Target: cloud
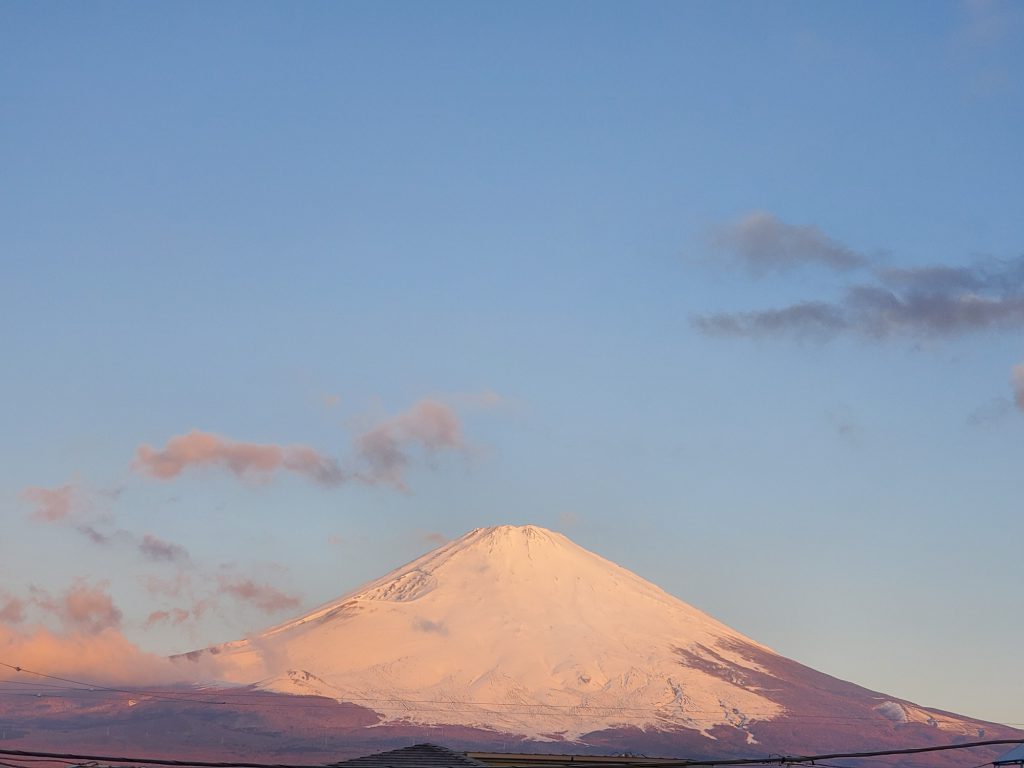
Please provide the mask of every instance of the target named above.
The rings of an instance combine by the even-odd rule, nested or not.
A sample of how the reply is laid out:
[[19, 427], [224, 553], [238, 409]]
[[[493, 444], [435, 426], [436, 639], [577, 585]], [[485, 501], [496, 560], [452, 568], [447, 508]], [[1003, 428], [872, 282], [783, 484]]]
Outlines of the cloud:
[[26, 604], [23, 600], [0, 592], [0, 625], [12, 625], [21, 623], [25, 618], [25, 612]]
[[823, 302], [803, 302], [778, 309], [728, 313], [717, 313], [695, 317], [692, 322], [696, 328], [707, 335], [749, 337], [759, 337], [788, 334], [803, 338], [827, 338], [849, 328], [849, 322], [840, 308]]
[[[57, 633], [39, 626], [23, 632], [0, 626], [0, 658], [15, 659], [21, 668], [44, 671], [48, 674], [100, 684], [119, 685], [147, 685], [191, 682], [218, 677], [217, 667], [213, 657], [196, 664], [178, 664], [166, 658], [143, 652], [115, 629], [108, 628], [95, 633]], [[0, 680], [24, 677], [24, 673], [0, 667]]]
[[407, 490], [403, 475], [410, 462], [409, 450], [414, 446], [430, 452], [445, 450], [460, 450], [465, 448], [460, 422], [456, 413], [450, 406], [436, 399], [422, 399], [405, 411], [377, 425], [358, 437], [355, 442], [357, 457], [369, 470], [361, 476], [366, 482], [389, 484], [402, 490]]
[[967, 416], [967, 424], [976, 427], [983, 427], [998, 423], [1014, 412], [1014, 404], [1008, 398], [998, 397], [992, 399], [988, 402], [977, 407]]
[[1024, 329], [1024, 256], [1011, 260], [986, 262], [967, 267], [931, 266], [917, 269], [887, 270], [877, 273], [874, 283], [850, 285], [838, 302], [806, 301], [775, 309], [740, 312], [717, 313], [695, 317], [692, 322], [698, 330], [711, 335], [757, 337], [789, 335], [799, 337], [825, 338], [845, 333], [855, 333], [874, 340], [900, 336], [940, 338], [993, 330]]
[[172, 597], [176, 598], [191, 590], [192, 584], [191, 575], [184, 570], [179, 568], [171, 579], [159, 576], [148, 576], [144, 582], [144, 587], [151, 595], [158, 596]]
[[896, 702], [891, 701], [887, 701], [873, 708], [874, 710], [887, 719], [891, 720], [898, 723], [907, 722], [907, 717], [906, 712], [902, 706]]
[[413, 628], [419, 631], [436, 634], [444, 635], [448, 635], [448, 630], [444, 623], [422, 618], [417, 618], [413, 623]]
[[961, 4], [966, 12], [961, 36], [964, 42], [972, 46], [987, 47], [997, 44], [1019, 32], [1024, 26], [1024, 17], [1018, 4], [1004, 0], [967, 0]]
[[446, 544], [450, 539], [440, 532], [424, 532], [421, 537], [424, 542], [432, 545], [439, 546]]
[[144, 623], [144, 627], [148, 629], [156, 625], [168, 623], [175, 626], [181, 625], [192, 617], [192, 611], [181, 608], [174, 608], [170, 610], [160, 610], [151, 612]]
[[35, 486], [26, 488], [21, 493], [22, 498], [33, 506], [31, 516], [36, 520], [48, 522], [57, 522], [64, 521], [76, 511], [80, 500], [80, 491], [70, 483], [56, 488], [48, 488]]
[[1024, 364], [1018, 364], [1013, 367], [1011, 377], [1014, 393], [1014, 401], [1019, 409], [1024, 410]]
[[32, 602], [46, 612], [56, 617], [67, 631], [79, 634], [96, 634], [108, 629], [116, 629], [120, 627], [123, 613], [117, 608], [107, 590], [108, 583], [89, 584], [85, 579], [80, 579], [61, 595], [55, 598], [44, 590], [35, 586], [32, 590]]
[[139, 551], [147, 558], [155, 561], [174, 562], [187, 561], [189, 557], [186, 549], [180, 545], [163, 540], [152, 534], [146, 533], [138, 545]]
[[559, 514], [559, 525], [563, 528], [570, 528], [580, 524], [580, 517], [577, 513], [570, 511], [565, 511]]
[[732, 222], [717, 227], [713, 232], [711, 240], [713, 247], [731, 257], [755, 274], [787, 271], [803, 265], [816, 265], [838, 270], [850, 270], [863, 266], [867, 261], [865, 257], [831, 238], [816, 227], [789, 224], [764, 211], [754, 211]]
[[250, 579], [237, 576], [221, 576], [220, 581], [220, 591], [238, 600], [252, 605], [265, 613], [269, 614], [297, 607], [300, 603], [299, 597], [288, 594], [269, 585], [257, 583]]
[[141, 473], [164, 480], [176, 477], [190, 467], [217, 467], [226, 469], [237, 476], [260, 480], [268, 479], [277, 471], [287, 471], [302, 475], [315, 482], [325, 485], [337, 485], [348, 479], [335, 460], [305, 446], [284, 446], [233, 441], [211, 433], [194, 430], [186, 434], [172, 437], [162, 449], [155, 449], [148, 445], [142, 445], [137, 450], [134, 468]]

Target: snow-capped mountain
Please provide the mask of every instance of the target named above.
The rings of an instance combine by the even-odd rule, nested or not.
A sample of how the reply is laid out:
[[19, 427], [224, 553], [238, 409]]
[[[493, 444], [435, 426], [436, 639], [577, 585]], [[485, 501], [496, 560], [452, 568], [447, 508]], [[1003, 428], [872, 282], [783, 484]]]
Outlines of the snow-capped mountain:
[[945, 737], [978, 736], [984, 724], [911, 704], [840, 681], [786, 659], [623, 568], [576, 545], [562, 534], [534, 526], [502, 526], [475, 530], [307, 614], [250, 638], [205, 650], [219, 659], [224, 682], [253, 685], [272, 692], [324, 696], [376, 711], [380, 724], [433, 724], [470, 727], [538, 739], [583, 740], [599, 732], [688, 733], [735, 744], [758, 745], [784, 727], [790, 733], [800, 722], [834, 730], [848, 724], [878, 729], [918, 726]]

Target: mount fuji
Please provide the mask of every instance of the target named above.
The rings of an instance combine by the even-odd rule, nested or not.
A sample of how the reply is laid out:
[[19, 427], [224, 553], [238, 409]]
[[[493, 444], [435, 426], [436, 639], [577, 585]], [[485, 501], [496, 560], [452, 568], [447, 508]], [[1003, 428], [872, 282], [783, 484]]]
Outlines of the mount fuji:
[[579, 745], [628, 744], [629, 748], [678, 754], [698, 745], [702, 753], [786, 751], [862, 743], [931, 744], [1017, 733], [1011, 729], [932, 709], [844, 682], [791, 661], [619, 566], [575, 544], [562, 534], [531, 525], [479, 528], [300, 617], [248, 638], [188, 655], [216, 655], [225, 682], [275, 693], [321, 697], [358, 705], [375, 713], [374, 727], [448, 726], [542, 742]]
[[[77, 749], [105, 755], [115, 750], [181, 759], [275, 758], [280, 762], [318, 763], [429, 740], [459, 749], [590, 754], [628, 753], [704, 759], [908, 748], [979, 740], [1024, 738], [1022, 731], [926, 707], [831, 677], [784, 657], [558, 533], [534, 526], [479, 528], [304, 615], [244, 639], [173, 657], [185, 670], [216, 670], [217, 680], [175, 691], [100, 689], [76, 699], [37, 697], [0, 700], [0, 740], [23, 747]], [[999, 747], [901, 758], [886, 765], [968, 768], [999, 756]]]

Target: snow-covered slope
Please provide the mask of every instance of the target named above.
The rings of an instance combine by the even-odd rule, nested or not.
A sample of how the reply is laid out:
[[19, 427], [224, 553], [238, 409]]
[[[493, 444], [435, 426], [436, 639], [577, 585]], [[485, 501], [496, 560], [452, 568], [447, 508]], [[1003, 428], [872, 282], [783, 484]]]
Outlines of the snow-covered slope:
[[718, 723], [738, 723], [775, 716], [782, 708], [755, 691], [681, 662], [680, 649], [704, 657], [710, 649], [739, 666], [753, 666], [734, 650], [742, 644], [768, 650], [626, 570], [582, 548], [560, 534], [534, 526], [503, 526], [476, 530], [308, 614], [249, 639], [216, 647], [227, 682], [254, 683], [277, 692], [314, 693], [365, 705], [391, 720], [476, 725], [537, 737], [559, 734], [571, 738], [581, 733], [621, 725], [683, 725], [704, 731]]
[[[321, 695], [362, 705], [383, 715], [383, 723], [405, 722], [472, 726], [536, 738], [575, 738], [586, 733], [633, 726], [663, 730], [690, 729], [709, 735], [719, 726], [738, 728], [752, 745], [759, 724], [785, 717], [793, 702], [819, 710], [849, 696], [862, 698], [866, 707], [881, 705], [877, 718], [888, 723], [898, 709], [907, 719], [911, 710], [859, 688], [800, 667], [619, 566], [580, 547], [560, 534], [534, 526], [480, 528], [299, 618], [248, 639], [207, 649], [221, 661], [224, 682], [254, 684], [274, 692]], [[821, 692], [835, 683], [837, 693], [825, 703]]]

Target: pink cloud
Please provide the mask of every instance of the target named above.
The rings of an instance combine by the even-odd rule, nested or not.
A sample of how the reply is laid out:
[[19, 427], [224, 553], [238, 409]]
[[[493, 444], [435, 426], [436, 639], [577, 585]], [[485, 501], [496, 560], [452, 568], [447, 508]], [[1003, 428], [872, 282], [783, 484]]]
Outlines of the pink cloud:
[[422, 537], [425, 542], [438, 546], [445, 544], [449, 541], [449, 538], [438, 532], [425, 532]]
[[296, 607], [300, 604], [299, 597], [288, 594], [269, 585], [257, 583], [250, 579], [237, 576], [222, 576], [220, 580], [220, 591], [242, 602], [248, 603], [268, 614]]
[[163, 540], [152, 534], [146, 533], [138, 545], [139, 551], [149, 560], [170, 562], [177, 561], [184, 561], [189, 559], [187, 549], [177, 544]]
[[78, 490], [71, 483], [56, 488], [49, 488], [33, 486], [23, 490], [21, 496], [33, 506], [32, 517], [37, 520], [48, 522], [58, 522], [67, 519], [76, 509]]
[[260, 480], [267, 480], [276, 472], [281, 470], [300, 474], [320, 484], [337, 485], [348, 479], [335, 460], [305, 446], [284, 446], [233, 441], [211, 433], [194, 430], [186, 434], [172, 437], [161, 450], [143, 444], [137, 450], [133, 467], [140, 472], [162, 480], [174, 478], [190, 467], [216, 467], [225, 468], [237, 476]]
[[[0, 658], [17, 660], [17, 664], [25, 669], [44, 671], [48, 674], [100, 684], [123, 685], [141, 685], [168, 684], [214, 678], [218, 675], [215, 659], [204, 659], [200, 663], [180, 664], [166, 658], [143, 652], [114, 628], [106, 628], [97, 633], [77, 633], [61, 634], [39, 627], [26, 631], [17, 631], [0, 625]], [[0, 666], [0, 679], [35, 679]]]
[[191, 590], [192, 580], [190, 574], [179, 568], [172, 578], [166, 578], [158, 576], [150, 576], [145, 579], [144, 586], [149, 593], [156, 596], [179, 597], [185, 592]]
[[1018, 408], [1024, 411], [1024, 364], [1018, 364], [1012, 368], [1012, 383], [1014, 391], [1015, 402]]
[[143, 625], [146, 629], [158, 624], [167, 623], [177, 626], [187, 621], [192, 615], [191, 611], [181, 608], [174, 608], [170, 610], [160, 610], [152, 612], [147, 618]]
[[460, 421], [454, 410], [445, 403], [432, 399], [423, 399], [405, 411], [381, 423], [359, 436], [355, 442], [357, 455], [368, 468], [368, 473], [363, 479], [372, 483], [386, 483], [403, 490], [407, 489], [404, 479], [405, 470], [410, 462], [409, 449], [414, 446], [432, 452], [443, 450], [460, 450], [465, 448]]
[[21, 623], [25, 618], [25, 609], [26, 605], [24, 601], [16, 597], [5, 595], [0, 595], [0, 625], [11, 625]]
[[107, 590], [106, 582], [90, 585], [86, 580], [79, 580], [59, 597], [54, 597], [41, 588], [33, 588], [33, 602], [43, 610], [55, 616], [68, 631], [84, 634], [97, 634], [107, 629], [116, 629], [121, 625], [122, 613], [115, 605]]

